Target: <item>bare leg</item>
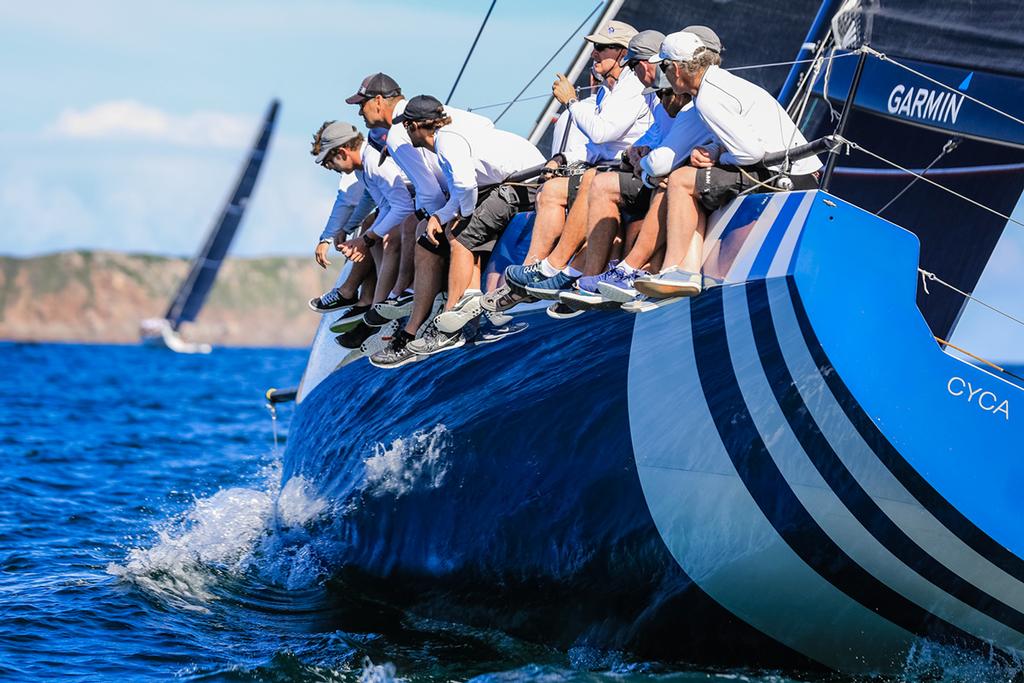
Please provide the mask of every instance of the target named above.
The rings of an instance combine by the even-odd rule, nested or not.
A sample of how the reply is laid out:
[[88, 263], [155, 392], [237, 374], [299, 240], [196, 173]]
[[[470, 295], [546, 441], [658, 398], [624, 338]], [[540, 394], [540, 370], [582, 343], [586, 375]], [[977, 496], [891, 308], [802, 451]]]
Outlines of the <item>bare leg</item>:
[[590, 185], [587, 204], [587, 258], [581, 270], [585, 276], [595, 275], [604, 271], [611, 258], [612, 244], [620, 229], [620, 209], [621, 197], [619, 185], [618, 173], [599, 173]]
[[444, 269], [445, 263], [444, 257], [436, 255], [421, 246], [417, 245], [415, 252], [414, 307], [404, 331], [414, 336], [418, 329], [429, 318], [436, 296], [441, 290], [445, 277]]
[[682, 167], [670, 174], [666, 193], [668, 208], [666, 226], [666, 249], [664, 268], [675, 266], [683, 267], [683, 263], [691, 246], [693, 236], [701, 221], [702, 212], [695, 196], [696, 169], [691, 167]]
[[452, 310], [467, 289], [474, 288], [479, 285], [479, 268], [474, 254], [454, 238], [450, 236], [449, 241], [451, 253], [448, 277], [448, 299], [444, 310]]
[[[355, 295], [359, 287], [367, 278], [373, 269], [373, 263], [371, 259], [365, 259], [359, 262], [353, 262], [352, 266], [346, 279], [339, 288], [342, 295], [346, 298], [351, 298]], [[369, 288], [372, 292], [372, 287]]]
[[697, 226], [693, 233], [687, 254], [682, 264], [683, 269], [693, 273], [697, 273], [701, 272], [706, 218], [704, 213], [700, 212]]
[[664, 244], [667, 207], [666, 192], [662, 189], [657, 189], [652, 195], [650, 207], [632, 247], [623, 261], [629, 266], [638, 269], [648, 263], [655, 251]]
[[399, 265], [401, 245], [400, 238], [393, 231], [383, 238], [382, 243], [375, 244], [373, 248], [375, 261], [379, 263], [377, 283], [374, 296], [374, 302], [378, 303], [387, 299], [395, 282]]
[[377, 279], [376, 272], [372, 265], [371, 259], [364, 259], [364, 262], [369, 262], [370, 266], [359, 290], [359, 296], [358, 305], [369, 306], [375, 303], [374, 299]]
[[566, 218], [562, 232], [555, 247], [547, 257], [552, 267], [560, 269], [565, 268], [584, 242], [587, 235], [588, 201], [590, 186], [597, 174], [596, 170], [591, 169], [584, 173], [578, 191], [577, 196]]
[[392, 294], [399, 295], [412, 286], [414, 277], [415, 251], [418, 220], [415, 215], [411, 215], [399, 226], [401, 237], [400, 264], [396, 280], [392, 290]]
[[632, 249], [638, 237], [643, 224], [643, 219], [630, 222], [626, 227], [622, 242], [622, 248], [627, 252]]
[[536, 204], [536, 217], [532, 233], [530, 247], [524, 263], [529, 264], [547, 257], [562, 231], [565, 224], [565, 207], [567, 203], [568, 183], [568, 178], [554, 178], [545, 182], [537, 195]]

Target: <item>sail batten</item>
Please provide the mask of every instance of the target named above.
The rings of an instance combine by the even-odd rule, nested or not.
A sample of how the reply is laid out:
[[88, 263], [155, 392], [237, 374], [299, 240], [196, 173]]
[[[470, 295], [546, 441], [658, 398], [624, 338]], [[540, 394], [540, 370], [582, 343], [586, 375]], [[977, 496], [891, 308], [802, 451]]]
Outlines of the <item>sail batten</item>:
[[244, 215], [244, 210], [253, 191], [271, 138], [279, 107], [279, 100], [273, 100], [268, 109], [259, 132], [228, 200], [207, 236], [201, 248], [191, 262], [189, 273], [172, 300], [165, 315], [173, 330], [177, 330], [182, 323], [193, 321], [201, 309], [213, 286], [216, 276]]

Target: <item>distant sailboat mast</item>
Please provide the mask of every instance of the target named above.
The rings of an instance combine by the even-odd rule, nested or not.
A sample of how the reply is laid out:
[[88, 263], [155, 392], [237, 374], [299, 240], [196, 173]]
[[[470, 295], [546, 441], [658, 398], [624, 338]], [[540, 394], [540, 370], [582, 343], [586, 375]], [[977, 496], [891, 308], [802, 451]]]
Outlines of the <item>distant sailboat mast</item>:
[[172, 329], [176, 332], [182, 323], [194, 321], [214, 284], [216, 276], [239, 226], [247, 203], [254, 189], [273, 130], [280, 102], [276, 99], [271, 102], [264, 118], [263, 125], [229, 199], [211, 229], [202, 247], [192, 261], [188, 275], [176, 293], [165, 315]]

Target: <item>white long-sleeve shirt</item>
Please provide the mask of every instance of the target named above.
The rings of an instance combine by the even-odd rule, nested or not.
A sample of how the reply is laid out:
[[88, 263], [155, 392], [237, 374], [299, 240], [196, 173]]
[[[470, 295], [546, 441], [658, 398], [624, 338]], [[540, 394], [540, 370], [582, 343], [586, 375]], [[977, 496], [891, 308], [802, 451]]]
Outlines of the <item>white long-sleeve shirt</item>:
[[575, 124], [588, 138], [586, 159], [567, 157], [568, 161], [585, 161], [593, 163], [618, 159], [624, 150], [631, 146], [648, 129], [652, 122], [650, 109], [642, 93], [644, 86], [630, 69], [624, 69], [612, 88], [603, 84], [597, 94], [596, 107], [591, 108], [578, 101], [568, 106]]
[[512, 133], [494, 128], [475, 127], [457, 124], [453, 122], [435, 132], [435, 150], [445, 178], [450, 197], [446, 204], [434, 214], [443, 225], [458, 215], [469, 217], [477, 207], [478, 187], [500, 183], [514, 173], [544, 164], [546, 160], [536, 147], [526, 139]]
[[414, 212], [413, 199], [408, 187], [407, 179], [393, 159], [389, 157], [381, 162], [379, 152], [366, 142], [361, 149], [362, 167], [354, 173], [363, 183], [377, 205], [378, 213], [369, 231], [382, 238]]
[[327, 220], [325, 227], [318, 240], [322, 241], [334, 238], [338, 233], [342, 231], [357, 208], [365, 191], [362, 181], [354, 174], [341, 174], [337, 195], [330, 215]]
[[[740, 166], [747, 166], [760, 162], [766, 154], [805, 144], [807, 141], [782, 107], [767, 91], [752, 83], [715, 66], [710, 66], [704, 74], [695, 101], [697, 111], [723, 149], [718, 163]], [[809, 174], [821, 168], [823, 163], [816, 156], [794, 162], [792, 170], [794, 175]]]
[[[588, 157], [586, 148], [588, 141], [586, 136], [575, 124], [570, 111], [566, 109], [561, 114], [555, 124], [552, 138], [551, 157], [559, 153], [563, 153], [568, 161], [577, 160], [584, 160]], [[579, 101], [580, 106], [596, 107], [596, 94]], [[563, 138], [566, 144], [562, 150]]]
[[[413, 146], [407, 132], [401, 123], [390, 126], [387, 137], [387, 148], [390, 155], [408, 178], [415, 190], [415, 208], [434, 214], [446, 202], [444, 177], [435, 154], [429, 150]], [[493, 129], [493, 122], [486, 117], [459, 109], [446, 106], [444, 111], [452, 118], [453, 122], [470, 127], [488, 128]], [[404, 110], [408, 100], [401, 100], [396, 106], [393, 112], [393, 117], [398, 117]]]
[[651, 177], [663, 177], [689, 160], [693, 148], [697, 146], [710, 146], [712, 135], [692, 103], [688, 103], [671, 121], [671, 126], [655, 148], [641, 159], [640, 165], [642, 172]]

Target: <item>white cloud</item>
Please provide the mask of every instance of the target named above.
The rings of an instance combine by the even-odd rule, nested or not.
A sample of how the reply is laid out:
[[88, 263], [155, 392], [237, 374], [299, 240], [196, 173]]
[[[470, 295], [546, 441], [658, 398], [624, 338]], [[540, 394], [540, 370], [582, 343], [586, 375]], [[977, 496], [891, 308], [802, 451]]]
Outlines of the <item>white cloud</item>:
[[198, 147], [241, 148], [250, 144], [256, 133], [256, 121], [252, 118], [212, 111], [199, 111], [184, 115], [170, 114], [158, 108], [129, 99], [103, 102], [82, 110], [68, 109], [61, 112], [49, 132], [63, 138], [97, 140], [146, 140], [181, 146]]

